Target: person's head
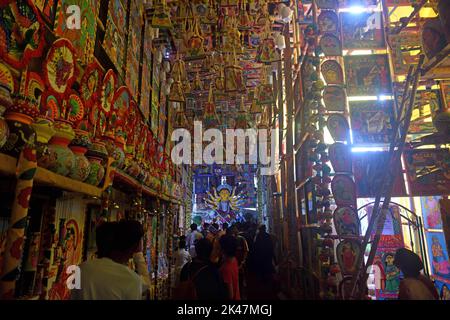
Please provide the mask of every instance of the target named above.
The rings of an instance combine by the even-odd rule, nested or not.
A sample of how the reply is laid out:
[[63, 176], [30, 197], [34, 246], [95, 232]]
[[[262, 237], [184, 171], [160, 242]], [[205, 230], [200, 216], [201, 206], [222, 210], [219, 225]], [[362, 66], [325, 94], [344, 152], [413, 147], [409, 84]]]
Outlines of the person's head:
[[197, 230], [197, 226], [198, 227], [196, 223], [193, 223], [193, 225], [192, 223], [190, 227], [191, 231], [193, 231]]
[[394, 259], [394, 265], [401, 270], [405, 277], [418, 277], [420, 274], [420, 272], [424, 267], [423, 263], [418, 255], [411, 251], [405, 248], [401, 248], [396, 251]]
[[210, 241], [205, 238], [204, 238], [197, 240], [195, 244], [195, 248], [196, 254], [198, 259], [206, 261], [210, 261], [209, 260], [213, 247]]
[[137, 221], [127, 220], [123, 220], [118, 223], [117, 230], [113, 243], [114, 248], [113, 251], [114, 259], [112, 260], [117, 260], [117, 262], [125, 262], [129, 260], [136, 252], [142, 251], [142, 247], [143, 245], [142, 240], [144, 233], [142, 225]]
[[183, 240], [180, 240], [179, 243], [179, 249], [185, 249], [186, 247], [186, 242], [183, 238]]
[[209, 223], [205, 222], [203, 224], [203, 230], [206, 230], [207, 231], [209, 227]]
[[235, 257], [236, 255], [237, 246], [237, 242], [236, 238], [228, 235], [227, 235], [220, 237], [220, 244], [223, 254], [227, 257]]
[[217, 230], [219, 230], [219, 227], [218, 222], [217, 224], [216, 222], [211, 225]]
[[179, 238], [179, 241], [186, 241], [186, 236], [185, 235], [181, 235]]
[[226, 231], [227, 230], [229, 226], [228, 223], [224, 222], [222, 225], [222, 230]]
[[117, 222], [105, 222], [96, 227], [96, 236], [97, 254], [96, 252], [98, 258], [109, 257], [113, 249], [113, 244], [118, 225]]
[[228, 234], [232, 235], [236, 237], [239, 233], [239, 230], [237, 225], [235, 224], [231, 226], [227, 229], [227, 234]]
[[393, 265], [394, 263], [394, 254], [388, 253], [390, 254], [386, 254], [385, 259], [386, 266], [387, 265]]
[[266, 227], [263, 223], [262, 226], [261, 224], [259, 228], [258, 228], [260, 233], [265, 233], [266, 231]]

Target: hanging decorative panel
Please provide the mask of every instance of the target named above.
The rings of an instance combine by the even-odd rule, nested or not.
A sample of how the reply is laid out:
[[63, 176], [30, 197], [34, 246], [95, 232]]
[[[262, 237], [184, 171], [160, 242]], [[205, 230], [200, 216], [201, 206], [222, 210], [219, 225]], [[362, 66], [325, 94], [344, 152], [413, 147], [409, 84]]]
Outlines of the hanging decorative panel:
[[125, 5], [119, 0], [112, 0], [109, 2], [108, 15], [108, 19], [106, 25], [106, 32], [105, 37], [103, 43], [103, 48], [110, 58], [112, 62], [121, 76], [122, 70], [124, 54], [125, 42], [125, 29], [124, 27], [126, 23], [126, 3]]
[[[375, 197], [377, 193], [380, 189], [383, 177], [380, 173], [382, 174], [388, 152], [367, 152], [359, 153], [355, 152], [352, 153], [353, 163], [353, 171], [355, 179], [357, 196], [360, 197]], [[397, 176], [395, 177], [393, 190], [392, 192], [392, 196], [399, 197], [406, 196], [406, 193], [403, 176], [399, 169]]]
[[416, 150], [408, 150], [404, 151], [406, 168], [410, 186], [411, 195], [418, 196], [447, 195], [450, 189], [450, 156], [449, 149], [418, 149]]
[[[94, 56], [93, 54], [95, 45], [95, 41], [99, 1], [93, 0], [61, 0], [58, 4], [54, 29], [56, 36], [63, 37], [69, 39], [72, 43], [76, 51], [77, 57], [85, 66], [91, 62], [92, 62]], [[69, 29], [66, 22], [67, 16], [67, 8], [71, 5], [77, 5], [80, 9], [81, 20], [80, 29]]]
[[393, 116], [393, 100], [385, 100], [383, 101], [358, 101], [350, 102], [351, 124], [354, 144], [377, 143], [388, 143], [391, 141], [393, 132], [392, 126], [394, 121]]
[[159, 94], [160, 90], [159, 79], [159, 66], [154, 55], [153, 58], [152, 78], [151, 109], [151, 130], [156, 138], [158, 134], [158, 128], [159, 116], [158, 118], [159, 110]]
[[346, 49], [373, 49], [382, 48], [385, 46], [384, 39], [381, 12], [364, 12], [356, 14], [348, 12], [343, 12], [340, 17], [342, 28], [342, 33], [343, 47]]
[[345, 68], [345, 72], [347, 83], [347, 96], [359, 96], [378, 95], [389, 94], [392, 92], [390, 75], [389, 70], [388, 58], [387, 55], [360, 55], [356, 56], [344, 56]]
[[138, 101], [139, 87], [139, 65], [141, 61], [141, 40], [143, 20], [143, 7], [142, 2], [135, 0], [131, 0], [130, 7], [130, 20], [128, 34], [127, 52], [126, 75], [125, 81], [132, 94], [136, 101]]

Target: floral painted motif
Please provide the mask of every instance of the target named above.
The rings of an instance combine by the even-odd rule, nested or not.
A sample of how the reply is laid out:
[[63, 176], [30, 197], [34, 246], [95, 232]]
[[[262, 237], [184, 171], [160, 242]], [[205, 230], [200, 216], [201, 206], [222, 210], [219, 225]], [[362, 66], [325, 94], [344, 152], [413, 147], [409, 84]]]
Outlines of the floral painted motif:
[[21, 190], [18, 196], [18, 202], [21, 207], [25, 209], [27, 209], [29, 206], [29, 200], [31, 196], [32, 188], [33, 187], [28, 187], [26, 188]]

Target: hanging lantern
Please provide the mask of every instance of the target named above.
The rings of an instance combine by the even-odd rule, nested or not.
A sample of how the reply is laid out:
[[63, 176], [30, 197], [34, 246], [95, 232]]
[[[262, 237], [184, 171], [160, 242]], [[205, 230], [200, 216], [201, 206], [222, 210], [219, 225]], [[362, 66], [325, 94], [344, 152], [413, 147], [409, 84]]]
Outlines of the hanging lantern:
[[246, 8], [247, 3], [246, 0], [243, 0], [241, 3], [240, 13], [239, 16], [239, 20], [238, 29], [241, 30], [250, 30], [252, 27], [252, 21], [249, 16], [247, 11]]
[[182, 105], [180, 105], [176, 113], [173, 127], [176, 129], [182, 128], [186, 128], [188, 123], [187, 120], [186, 115], [184, 111], [184, 109]]
[[258, 48], [257, 52], [256, 61], [261, 63], [270, 64], [273, 62], [278, 61], [280, 60], [280, 56], [276, 50], [275, 46], [275, 42], [273, 38], [269, 36], [269, 32], [266, 32], [266, 38], [262, 40], [262, 41]]
[[270, 122], [269, 119], [268, 107], [264, 106], [263, 109], [263, 111], [261, 115], [261, 118], [258, 124], [258, 128], [261, 129], [268, 129], [269, 127]]
[[216, 112], [216, 108], [213, 99], [213, 87], [211, 83], [209, 90], [208, 101], [205, 105], [205, 109], [203, 117], [203, 123], [206, 128], [214, 128], [218, 126], [219, 126], [220, 122]]
[[199, 72], [197, 72], [193, 82], [192, 91], [203, 91], [203, 84], [200, 78], [200, 76]]
[[174, 81], [170, 89], [170, 93], [168, 99], [169, 101], [174, 102], [185, 102], [185, 97], [183, 91], [182, 85], [180, 81]]
[[155, 5], [155, 10], [154, 14], [152, 18], [151, 26], [154, 28], [164, 29], [168, 29], [172, 28], [172, 23], [170, 17], [170, 13], [167, 7], [166, 0], [160, 0], [160, 2], [156, 4]]
[[229, 93], [234, 92], [245, 92], [245, 85], [243, 77], [243, 69], [239, 66], [237, 62], [236, 56], [234, 53], [234, 60], [226, 66], [224, 70], [225, 76], [225, 91]]
[[204, 43], [204, 39], [201, 34], [199, 27], [198, 19], [196, 18], [195, 17], [193, 24], [192, 22], [192, 27], [189, 38], [188, 37], [187, 44], [187, 51], [186, 60], [194, 60], [201, 59], [205, 58]]
[[252, 104], [250, 109], [250, 113], [256, 115], [261, 114], [262, 110], [261, 108], [261, 104], [257, 103], [257, 99], [256, 98], [252, 100]]
[[247, 129], [248, 127], [248, 121], [249, 123], [248, 114], [245, 105], [244, 101], [244, 97], [242, 96], [241, 98], [239, 112], [238, 110], [238, 114], [236, 118], [236, 128], [239, 129]]
[[267, 71], [268, 70], [264, 69], [263, 76], [263, 81], [258, 85], [256, 93], [257, 93], [257, 102], [259, 105], [268, 104], [272, 104], [275, 102], [275, 98], [273, 92], [272, 86], [267, 80]]

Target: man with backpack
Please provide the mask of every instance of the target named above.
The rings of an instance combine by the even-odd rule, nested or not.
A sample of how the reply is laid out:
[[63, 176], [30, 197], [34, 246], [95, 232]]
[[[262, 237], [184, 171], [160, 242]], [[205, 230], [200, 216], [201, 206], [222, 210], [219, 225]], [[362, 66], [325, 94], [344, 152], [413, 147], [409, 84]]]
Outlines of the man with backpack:
[[173, 298], [176, 300], [227, 300], [227, 295], [226, 288], [218, 269], [210, 263], [210, 257], [212, 249], [212, 244], [206, 239], [204, 238], [197, 241], [195, 245], [196, 256], [191, 262], [186, 264], [181, 271], [180, 280], [180, 284], [175, 291]]

